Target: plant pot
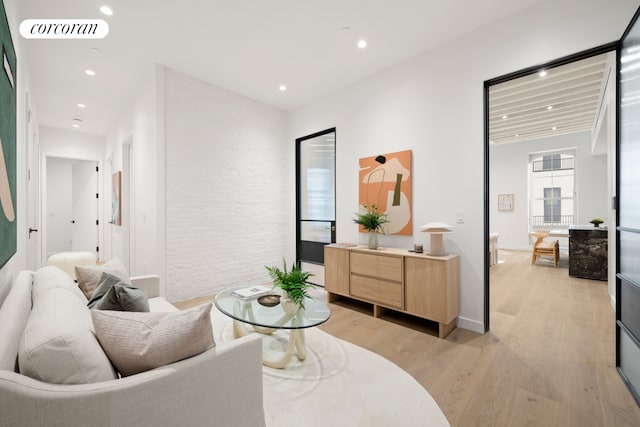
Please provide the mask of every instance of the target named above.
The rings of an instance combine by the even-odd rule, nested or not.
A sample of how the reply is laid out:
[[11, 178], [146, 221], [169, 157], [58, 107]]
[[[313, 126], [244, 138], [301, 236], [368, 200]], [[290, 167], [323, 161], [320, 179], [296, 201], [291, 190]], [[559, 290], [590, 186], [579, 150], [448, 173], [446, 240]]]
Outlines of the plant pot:
[[288, 315], [296, 315], [300, 308], [294, 301], [289, 298], [287, 293], [285, 292], [280, 300], [280, 304], [282, 307], [284, 312]]
[[368, 248], [374, 250], [378, 248], [378, 236], [376, 231], [370, 231], [369, 233]]

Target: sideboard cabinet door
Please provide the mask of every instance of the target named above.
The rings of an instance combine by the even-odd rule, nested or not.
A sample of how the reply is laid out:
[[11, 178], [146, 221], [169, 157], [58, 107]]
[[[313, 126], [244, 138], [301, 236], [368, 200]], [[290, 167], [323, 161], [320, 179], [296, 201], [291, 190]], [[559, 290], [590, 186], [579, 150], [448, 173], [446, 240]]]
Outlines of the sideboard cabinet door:
[[408, 313], [442, 323], [448, 323], [456, 317], [459, 311], [459, 293], [458, 280], [459, 270], [458, 266], [459, 258], [457, 257], [441, 261], [421, 258], [405, 257], [405, 309]]
[[350, 251], [344, 248], [328, 246], [327, 244], [324, 251], [325, 263], [325, 289], [329, 292], [345, 296], [350, 296]]

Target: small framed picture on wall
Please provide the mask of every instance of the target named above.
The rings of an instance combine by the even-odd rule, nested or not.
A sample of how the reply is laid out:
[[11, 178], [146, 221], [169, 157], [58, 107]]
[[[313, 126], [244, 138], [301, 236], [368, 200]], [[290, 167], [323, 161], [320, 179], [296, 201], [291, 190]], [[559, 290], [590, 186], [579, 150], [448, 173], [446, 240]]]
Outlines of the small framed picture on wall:
[[514, 210], [514, 194], [499, 194], [498, 197], [498, 211], [505, 211], [509, 212]]

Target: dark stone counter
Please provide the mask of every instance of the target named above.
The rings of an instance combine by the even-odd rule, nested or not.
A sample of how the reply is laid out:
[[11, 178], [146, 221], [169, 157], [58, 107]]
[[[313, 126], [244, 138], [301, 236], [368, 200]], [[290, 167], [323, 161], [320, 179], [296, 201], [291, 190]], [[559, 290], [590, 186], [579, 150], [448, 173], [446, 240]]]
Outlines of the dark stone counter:
[[587, 229], [569, 229], [569, 276], [606, 281], [608, 280], [608, 236], [607, 229], [594, 228]]

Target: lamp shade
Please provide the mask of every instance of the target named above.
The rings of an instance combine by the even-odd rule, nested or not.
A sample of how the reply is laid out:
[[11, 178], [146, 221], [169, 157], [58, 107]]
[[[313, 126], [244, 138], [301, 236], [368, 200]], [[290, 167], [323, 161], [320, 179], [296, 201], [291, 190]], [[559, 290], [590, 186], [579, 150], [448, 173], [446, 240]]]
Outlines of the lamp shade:
[[434, 222], [432, 223], [428, 223], [419, 227], [420, 228], [422, 232], [437, 233], [445, 233], [452, 232], [453, 227], [447, 224], [438, 222]]
[[443, 238], [443, 234], [452, 232], [453, 227], [447, 224], [443, 223], [434, 222], [420, 226], [421, 231], [424, 232], [431, 233], [430, 244], [430, 251], [429, 255], [436, 256], [441, 256], [445, 255], [444, 249]]

